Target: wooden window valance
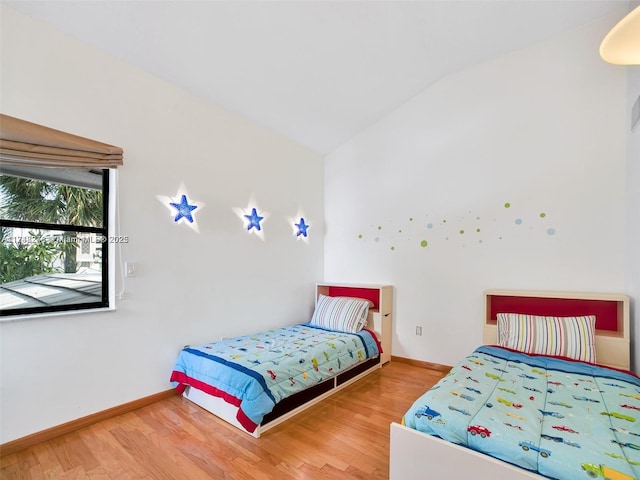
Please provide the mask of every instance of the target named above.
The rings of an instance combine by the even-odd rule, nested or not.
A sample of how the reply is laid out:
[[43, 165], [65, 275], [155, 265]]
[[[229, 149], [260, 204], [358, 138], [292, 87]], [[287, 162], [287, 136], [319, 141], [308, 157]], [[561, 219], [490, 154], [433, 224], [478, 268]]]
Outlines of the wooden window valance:
[[110, 145], [50, 128], [6, 115], [0, 113], [0, 166], [7, 165], [41, 167], [76, 168], [115, 168], [123, 163], [123, 152], [122, 148]]

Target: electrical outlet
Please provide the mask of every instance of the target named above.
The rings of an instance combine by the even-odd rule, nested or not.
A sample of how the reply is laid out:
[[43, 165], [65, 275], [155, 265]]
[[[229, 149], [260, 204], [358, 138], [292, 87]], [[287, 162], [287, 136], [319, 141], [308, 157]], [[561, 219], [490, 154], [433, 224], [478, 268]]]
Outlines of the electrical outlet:
[[420, 326], [416, 326], [416, 335], [418, 336], [422, 336], [422, 327]]

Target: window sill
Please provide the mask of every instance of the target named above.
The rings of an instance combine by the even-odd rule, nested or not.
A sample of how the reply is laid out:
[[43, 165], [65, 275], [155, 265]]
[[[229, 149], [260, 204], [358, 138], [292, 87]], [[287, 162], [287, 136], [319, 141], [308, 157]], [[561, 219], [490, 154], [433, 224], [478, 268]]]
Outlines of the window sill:
[[109, 312], [117, 310], [115, 306], [109, 306], [111, 307], [106, 307], [87, 309], [71, 310], [56, 312], [51, 312], [27, 314], [11, 315], [0, 317], [0, 323], [8, 322], [23, 321], [34, 319], [39, 319], [51, 317], [55, 317], [75, 315], [86, 314], [90, 314], [102, 312]]

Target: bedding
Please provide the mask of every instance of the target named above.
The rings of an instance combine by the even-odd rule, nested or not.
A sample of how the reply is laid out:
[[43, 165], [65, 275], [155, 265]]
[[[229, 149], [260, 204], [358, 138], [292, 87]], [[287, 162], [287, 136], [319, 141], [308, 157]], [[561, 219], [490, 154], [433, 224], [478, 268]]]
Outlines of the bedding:
[[547, 477], [562, 480], [594, 478], [625, 479], [640, 478], [640, 379], [631, 373], [565, 358], [522, 353], [497, 346], [481, 346], [455, 366], [446, 377], [414, 402], [402, 419], [406, 426], [497, 458]]
[[180, 394], [189, 386], [223, 399], [229, 403], [238, 407], [237, 419], [247, 431], [253, 432], [266, 414], [270, 413], [277, 402], [293, 394], [331, 378], [357, 364], [381, 353], [378, 341], [374, 333], [366, 329], [354, 334], [323, 329], [308, 323], [286, 327], [252, 335], [191, 347], [185, 347], [178, 356], [170, 379]]
[[319, 294], [314, 313], [309, 323], [312, 325], [332, 330], [350, 333], [356, 333], [366, 326], [368, 311], [372, 303], [370, 300], [348, 297], [332, 297]]
[[596, 363], [595, 330], [595, 315], [567, 317], [544, 316], [510, 313], [497, 313], [498, 345], [523, 352], [556, 356], [562, 356], [592, 363]]

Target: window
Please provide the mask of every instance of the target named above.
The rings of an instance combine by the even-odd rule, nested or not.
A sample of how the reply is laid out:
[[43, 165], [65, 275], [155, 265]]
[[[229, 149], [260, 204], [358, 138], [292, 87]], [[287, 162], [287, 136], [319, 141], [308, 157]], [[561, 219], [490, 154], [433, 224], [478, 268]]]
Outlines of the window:
[[123, 163], [123, 150], [119, 147], [75, 135], [0, 113], [0, 317], [107, 307], [113, 299], [113, 284], [110, 280], [109, 259], [114, 250], [109, 233], [110, 194], [114, 189], [115, 169]]
[[65, 311], [109, 307], [109, 227], [108, 223], [110, 174], [108, 169], [54, 168], [3, 165], [0, 177], [0, 316]]

